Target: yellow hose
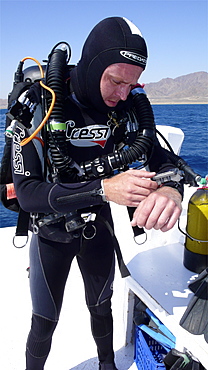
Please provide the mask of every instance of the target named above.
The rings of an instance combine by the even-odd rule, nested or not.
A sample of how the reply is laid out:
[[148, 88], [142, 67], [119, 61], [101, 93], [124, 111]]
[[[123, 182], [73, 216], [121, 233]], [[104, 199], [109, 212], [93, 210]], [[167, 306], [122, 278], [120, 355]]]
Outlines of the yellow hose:
[[[43, 127], [49, 118], [54, 106], [56, 97], [54, 91], [43, 83], [44, 82], [40, 81], [40, 85], [45, 89], [49, 91], [52, 95], [52, 101], [49, 109], [47, 113], [40, 124], [34, 132], [29, 137], [24, 139], [20, 142], [20, 146], [23, 146], [29, 143], [39, 132]], [[35, 61], [38, 65], [40, 70], [41, 76], [41, 78], [44, 78], [44, 73], [41, 64], [34, 58], [30, 57], [26, 57], [21, 60], [23, 62], [28, 59]]]

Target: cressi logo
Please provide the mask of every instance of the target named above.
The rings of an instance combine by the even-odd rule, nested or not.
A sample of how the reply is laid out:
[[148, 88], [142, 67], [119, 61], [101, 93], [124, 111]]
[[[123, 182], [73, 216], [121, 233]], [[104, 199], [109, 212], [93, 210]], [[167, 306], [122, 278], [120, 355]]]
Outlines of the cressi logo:
[[22, 148], [20, 145], [20, 143], [25, 136], [25, 132], [21, 127], [17, 126], [13, 139], [13, 163], [14, 173], [20, 175], [30, 176], [30, 172], [25, 170], [22, 152]]
[[108, 126], [96, 124], [97, 125], [92, 125], [80, 128], [73, 127], [72, 131], [70, 125], [67, 126], [67, 131], [66, 135], [71, 144], [78, 147], [91, 147], [96, 145], [100, 145], [103, 149], [104, 148], [108, 139], [110, 135], [110, 129]]
[[136, 53], [128, 51], [120, 51], [120, 54], [125, 58], [133, 61], [138, 62], [144, 65], [145, 67], [147, 60], [147, 58]]

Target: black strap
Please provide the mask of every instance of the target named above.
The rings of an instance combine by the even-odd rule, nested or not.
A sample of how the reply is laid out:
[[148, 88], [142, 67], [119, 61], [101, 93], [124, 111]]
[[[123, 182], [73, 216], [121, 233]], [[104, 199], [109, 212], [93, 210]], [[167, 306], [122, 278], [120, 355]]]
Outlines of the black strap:
[[[135, 238], [140, 235], [146, 232], [144, 230], [141, 226], [141, 228], [137, 226], [133, 226], [132, 229], [134, 234], [134, 238]], [[129, 215], [130, 221], [132, 220], [134, 212], [136, 209], [136, 207], [127, 207], [127, 210]]]
[[28, 236], [28, 227], [29, 223], [30, 213], [26, 212], [20, 208], [18, 217], [16, 231], [15, 235], [18, 236]]
[[[29, 225], [30, 213], [26, 212], [20, 208], [18, 217], [16, 230], [15, 235], [13, 239], [13, 245], [17, 248], [22, 248], [27, 244], [28, 238], [28, 229]], [[18, 245], [16, 238], [17, 237], [19, 237], [20, 236], [26, 237], [26, 242], [20, 245]], [[21, 237], [21, 241], [22, 243], [22, 239]]]
[[112, 237], [114, 248], [115, 251], [117, 256], [118, 263], [122, 278], [126, 277], [131, 275], [128, 269], [123, 260], [123, 259], [120, 247], [116, 237], [113, 229], [107, 220], [104, 219], [101, 215], [97, 215], [96, 220], [96, 221], [104, 223], [108, 229]]

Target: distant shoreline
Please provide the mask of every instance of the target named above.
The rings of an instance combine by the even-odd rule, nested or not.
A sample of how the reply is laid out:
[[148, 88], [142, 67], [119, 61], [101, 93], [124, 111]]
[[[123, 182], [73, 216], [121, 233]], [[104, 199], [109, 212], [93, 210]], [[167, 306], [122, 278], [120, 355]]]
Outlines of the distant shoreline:
[[[161, 101], [157, 99], [153, 99], [149, 98], [151, 105], [206, 105], [208, 104], [208, 100], [204, 101], [190, 101], [192, 100], [184, 101], [167, 101], [161, 100]], [[5, 104], [0, 104], [0, 109], [7, 109], [7, 103]]]
[[151, 98], [150, 100], [149, 98], [151, 105], [207, 105], [208, 103], [208, 101], [204, 102], [187, 101], [185, 102], [186, 101], [181, 102], [173, 101], [168, 102], [160, 101], [162, 102], [158, 101], [153, 101]]

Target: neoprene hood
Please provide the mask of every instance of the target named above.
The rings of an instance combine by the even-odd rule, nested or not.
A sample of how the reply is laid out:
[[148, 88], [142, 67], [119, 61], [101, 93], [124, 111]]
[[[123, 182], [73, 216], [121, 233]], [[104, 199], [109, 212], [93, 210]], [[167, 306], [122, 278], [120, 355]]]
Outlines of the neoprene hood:
[[116, 63], [124, 63], [136, 65], [145, 69], [147, 58], [147, 49], [145, 41], [141, 34], [140, 30], [131, 22], [125, 18], [119, 17], [111, 17], [103, 20], [94, 27], [87, 38], [83, 47], [81, 59], [76, 67], [72, 70], [71, 75], [72, 86], [77, 97], [80, 102], [93, 108], [100, 111], [106, 111], [108, 108], [103, 101], [100, 91], [100, 79], [105, 69], [110, 65]]

